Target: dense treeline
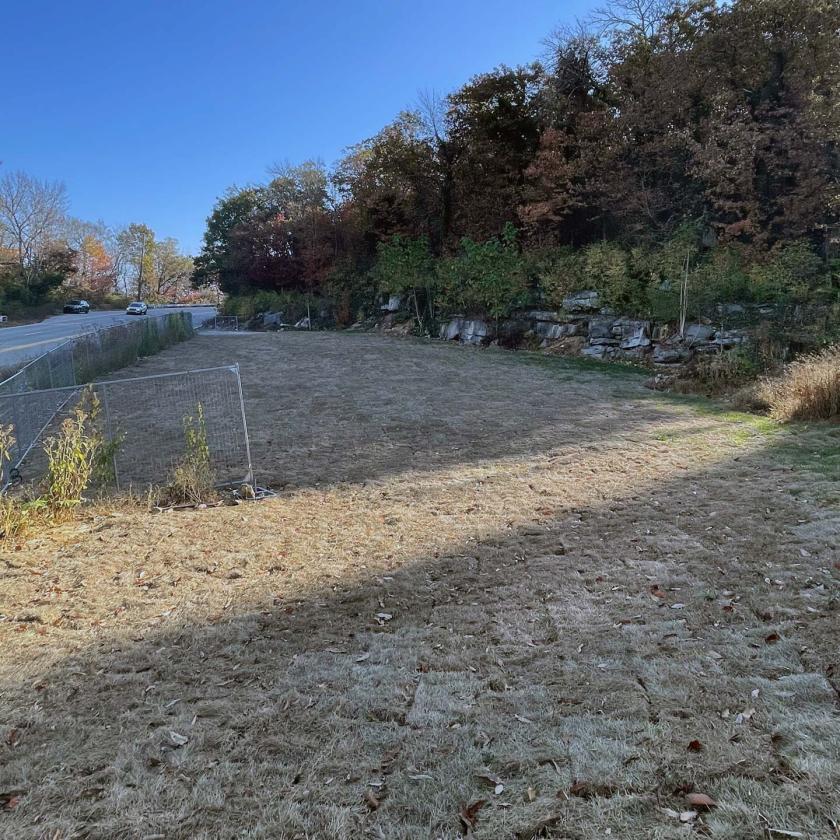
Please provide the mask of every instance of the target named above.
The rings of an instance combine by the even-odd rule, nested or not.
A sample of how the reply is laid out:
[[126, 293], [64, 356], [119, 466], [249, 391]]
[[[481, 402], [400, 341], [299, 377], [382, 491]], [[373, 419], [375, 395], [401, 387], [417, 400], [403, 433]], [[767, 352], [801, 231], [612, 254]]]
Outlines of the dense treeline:
[[441, 100], [429, 95], [371, 138], [355, 146], [329, 171], [320, 163], [275, 167], [267, 184], [229, 190], [213, 209], [193, 277], [197, 285], [216, 283], [230, 296], [302, 292], [330, 297], [340, 324], [352, 321], [382, 293], [408, 293], [418, 318], [427, 322], [443, 311], [474, 311], [500, 317], [519, 305], [556, 304], [572, 289], [597, 288], [609, 304], [628, 312], [674, 318], [680, 282], [689, 276], [693, 314], [725, 300], [833, 303], [838, 297], [837, 246], [840, 218], [840, 5], [834, 0], [737, 0], [733, 3], [620, 0], [575, 32], [554, 34], [544, 60], [525, 67], [500, 67], [476, 77]]

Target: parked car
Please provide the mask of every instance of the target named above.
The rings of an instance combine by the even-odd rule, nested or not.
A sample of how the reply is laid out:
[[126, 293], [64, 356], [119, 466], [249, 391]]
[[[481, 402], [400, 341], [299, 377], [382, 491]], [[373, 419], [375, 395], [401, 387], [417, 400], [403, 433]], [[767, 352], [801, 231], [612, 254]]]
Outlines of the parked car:
[[147, 303], [140, 301], [136, 301], [129, 304], [126, 310], [126, 314], [142, 315], [146, 315], [148, 310]]
[[85, 300], [77, 299], [67, 301], [64, 305], [63, 310], [64, 313], [85, 314], [89, 313], [90, 309], [90, 304]]

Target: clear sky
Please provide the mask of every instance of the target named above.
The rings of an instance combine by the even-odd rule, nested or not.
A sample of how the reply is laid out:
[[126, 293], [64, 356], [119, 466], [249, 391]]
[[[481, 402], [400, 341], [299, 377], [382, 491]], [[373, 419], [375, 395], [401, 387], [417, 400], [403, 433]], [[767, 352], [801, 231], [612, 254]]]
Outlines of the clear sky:
[[264, 179], [269, 163], [317, 158], [332, 164], [344, 148], [373, 134], [426, 89], [447, 93], [475, 74], [501, 64], [521, 64], [540, 56], [542, 39], [555, 27], [585, 14], [591, 0], [286, 0], [8, 0], [1, 15], [0, 172], [17, 169], [66, 183], [74, 216], [119, 225], [134, 221], [149, 223], [159, 236], [176, 236], [188, 252], [197, 252], [206, 216], [225, 187]]

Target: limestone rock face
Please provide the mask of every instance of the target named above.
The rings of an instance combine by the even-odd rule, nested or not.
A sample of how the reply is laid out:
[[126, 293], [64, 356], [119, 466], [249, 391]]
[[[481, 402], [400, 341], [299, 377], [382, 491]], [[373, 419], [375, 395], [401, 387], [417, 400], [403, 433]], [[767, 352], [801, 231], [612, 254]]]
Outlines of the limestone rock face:
[[597, 291], [593, 290], [584, 290], [567, 295], [563, 300], [563, 308], [569, 312], [595, 312], [600, 306], [600, 297]]

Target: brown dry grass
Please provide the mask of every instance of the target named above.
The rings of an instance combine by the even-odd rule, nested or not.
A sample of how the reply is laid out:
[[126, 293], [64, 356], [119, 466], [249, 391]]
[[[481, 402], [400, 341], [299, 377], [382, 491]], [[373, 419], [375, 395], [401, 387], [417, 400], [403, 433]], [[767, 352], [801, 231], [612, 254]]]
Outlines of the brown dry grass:
[[756, 393], [758, 400], [769, 408], [771, 416], [780, 421], [811, 420], [835, 420], [840, 418], [840, 344], [794, 361], [788, 365], [780, 376], [763, 380], [758, 386]]
[[[143, 372], [240, 361], [260, 478], [283, 489], [278, 499], [234, 507], [151, 516], [129, 505], [94, 510], [0, 555], [0, 736], [0, 836], [13, 838], [453, 838], [462, 835], [461, 807], [485, 799], [471, 834], [477, 838], [677, 838], [687, 834], [764, 839], [768, 826], [836, 840], [840, 767], [838, 724], [838, 511], [819, 504], [826, 478], [780, 458], [791, 431], [768, 436], [760, 424], [646, 391], [635, 377], [604, 375], [565, 363], [525, 364], [525, 357], [361, 336], [276, 334], [199, 338], [140, 365]], [[688, 828], [664, 809], [681, 810], [688, 789], [709, 793], [719, 805]], [[818, 447], [832, 430], [796, 434], [800, 447]]]

